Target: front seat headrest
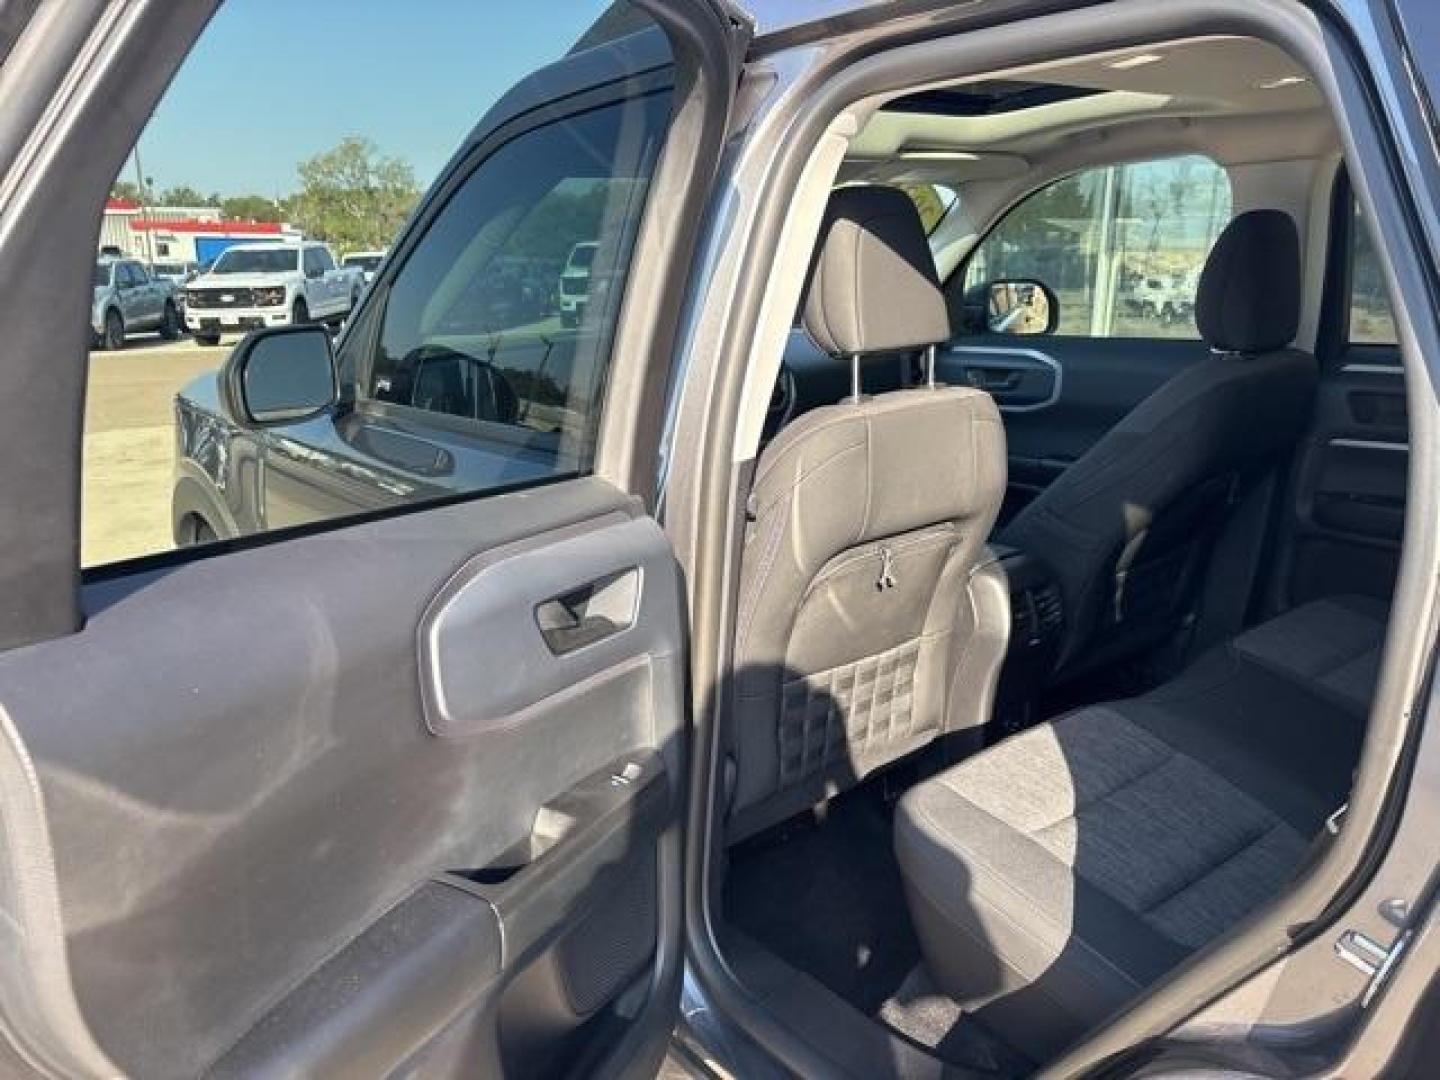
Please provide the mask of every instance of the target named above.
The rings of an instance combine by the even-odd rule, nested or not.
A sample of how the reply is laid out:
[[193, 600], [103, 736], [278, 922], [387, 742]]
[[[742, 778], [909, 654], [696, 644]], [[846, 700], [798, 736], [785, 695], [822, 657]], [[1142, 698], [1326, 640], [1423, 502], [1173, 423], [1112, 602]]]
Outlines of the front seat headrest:
[[802, 312], [803, 327], [818, 347], [835, 357], [917, 348], [947, 341], [951, 337], [948, 313], [919, 213], [911, 199], [899, 188], [868, 185], [842, 187], [832, 192], [821, 227], [817, 249], [810, 270]]
[[1298, 232], [1289, 214], [1275, 209], [1256, 209], [1235, 217], [1220, 234], [1205, 264], [1197, 290], [1195, 313], [1196, 325], [1201, 336], [1216, 352], [1254, 354], [1283, 349], [1292, 342], [1298, 327], [1301, 284]]

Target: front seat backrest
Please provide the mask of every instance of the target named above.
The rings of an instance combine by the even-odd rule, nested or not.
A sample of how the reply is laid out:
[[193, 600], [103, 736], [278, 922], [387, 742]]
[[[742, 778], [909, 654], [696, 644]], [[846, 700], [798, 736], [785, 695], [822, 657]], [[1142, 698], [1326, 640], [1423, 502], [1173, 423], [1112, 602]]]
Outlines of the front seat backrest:
[[[730, 837], [737, 838], [786, 817], [927, 742], [951, 725], [957, 697], [966, 697], [965, 717], [987, 708], [1004, 645], [1005, 620], [981, 642], [966, 585], [998, 511], [1005, 484], [1004, 436], [998, 413], [989, 395], [967, 388], [917, 388], [851, 399], [807, 412], [781, 431], [760, 456], [750, 499], [735, 642], [736, 673], [730, 746], [736, 768]], [[865, 354], [914, 350], [948, 340], [948, 316], [917, 210], [899, 189], [864, 186], [837, 189], [827, 208], [803, 306], [804, 329], [838, 363], [855, 363]], [[952, 685], [962, 664], [967, 685]]]
[[1312, 355], [1289, 349], [1298, 325], [1300, 294], [1299, 242], [1294, 223], [1285, 212], [1250, 210], [1232, 220], [1216, 241], [1203, 270], [1196, 297], [1196, 324], [1212, 355], [1171, 378], [1133, 410], [1049, 486], [1002, 531], [1002, 541], [1025, 550], [1049, 565], [1059, 582], [1066, 611], [1057, 672], [1065, 678], [1153, 647], [1176, 630], [1193, 606], [1207, 568], [1205, 560], [1237, 498], [1292, 450], [1310, 413], [1318, 373]]

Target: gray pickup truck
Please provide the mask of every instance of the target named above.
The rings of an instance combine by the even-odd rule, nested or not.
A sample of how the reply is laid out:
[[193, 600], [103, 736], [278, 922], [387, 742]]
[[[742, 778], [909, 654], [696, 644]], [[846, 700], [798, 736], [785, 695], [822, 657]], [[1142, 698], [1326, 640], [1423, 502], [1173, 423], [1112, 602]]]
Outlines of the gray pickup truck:
[[148, 330], [158, 331], [163, 339], [172, 340], [180, 335], [183, 325], [174, 283], [164, 278], [152, 276], [141, 261], [125, 258], [101, 257], [95, 264], [93, 279], [93, 297], [91, 318], [92, 342], [97, 349], [117, 350], [123, 347], [127, 333]]

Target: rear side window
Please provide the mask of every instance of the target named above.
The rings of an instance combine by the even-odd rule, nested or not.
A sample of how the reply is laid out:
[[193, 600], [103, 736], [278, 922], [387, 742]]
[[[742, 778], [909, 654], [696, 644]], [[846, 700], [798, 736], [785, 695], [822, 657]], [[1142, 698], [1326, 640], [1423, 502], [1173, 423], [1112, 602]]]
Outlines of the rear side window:
[[981, 243], [966, 264], [962, 286], [968, 295], [996, 280], [1037, 280], [1053, 289], [1059, 304], [1056, 334], [1085, 337], [1141, 337], [1198, 338], [1194, 322], [1194, 302], [1200, 274], [1211, 246], [1231, 216], [1231, 190], [1227, 172], [1207, 158], [1191, 155], [1163, 160], [1086, 170], [1044, 187], [1011, 210]]
[[654, 94], [535, 128], [499, 149], [462, 183], [403, 262], [389, 289], [381, 327], [361, 394], [378, 408], [446, 416], [475, 437], [518, 439], [528, 453], [525, 469], [535, 476], [588, 470], [608, 345], [648, 181], [666, 124], [668, 94]]
[[1349, 343], [1353, 345], [1395, 346], [1398, 342], [1393, 313], [1369, 226], [1356, 205], [1351, 228], [1349, 317]]

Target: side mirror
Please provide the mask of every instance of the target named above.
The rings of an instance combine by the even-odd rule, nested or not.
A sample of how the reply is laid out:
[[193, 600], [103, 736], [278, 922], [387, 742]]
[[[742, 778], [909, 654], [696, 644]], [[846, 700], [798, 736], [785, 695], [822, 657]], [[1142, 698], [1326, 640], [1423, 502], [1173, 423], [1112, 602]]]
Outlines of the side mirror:
[[337, 403], [339, 390], [331, 337], [322, 325], [301, 325], [270, 328], [251, 332], [235, 347], [221, 372], [221, 382], [233, 417], [248, 426], [264, 426], [308, 420]]
[[1058, 324], [1059, 309], [1058, 301], [1052, 290], [1038, 280], [1028, 279], [1007, 279], [989, 282], [985, 290], [985, 325], [988, 332], [1015, 335], [1038, 335], [1052, 333]]

